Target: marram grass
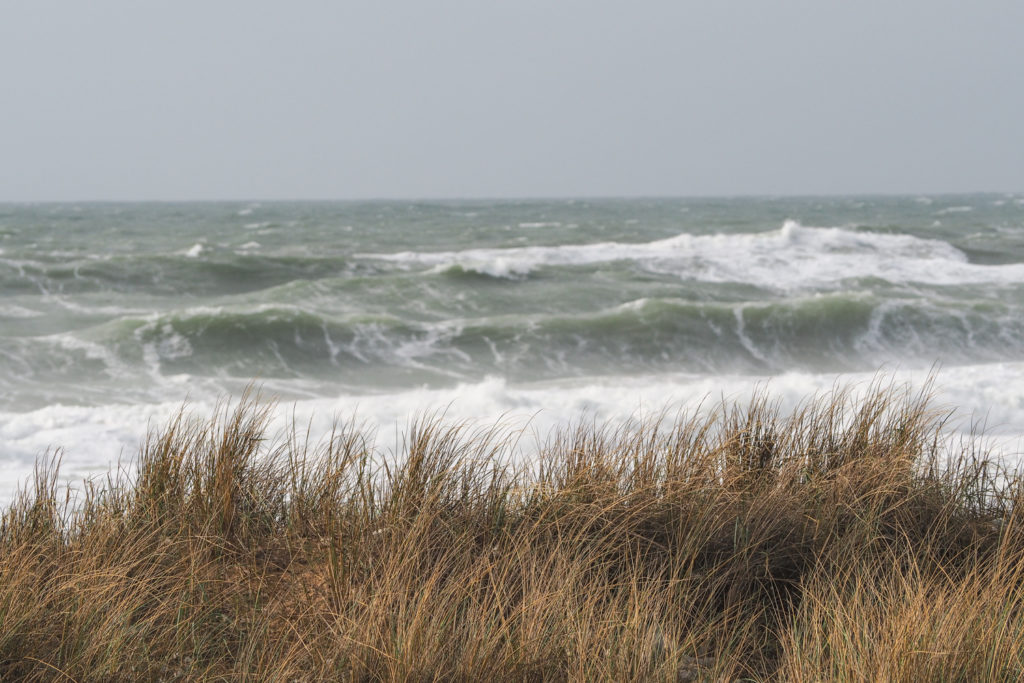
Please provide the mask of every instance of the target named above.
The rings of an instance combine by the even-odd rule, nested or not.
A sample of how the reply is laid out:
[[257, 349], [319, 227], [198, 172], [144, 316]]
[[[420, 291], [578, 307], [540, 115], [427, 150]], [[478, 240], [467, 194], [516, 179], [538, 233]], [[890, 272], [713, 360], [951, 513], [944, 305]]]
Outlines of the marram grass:
[[1015, 475], [997, 471], [981, 452], [943, 438], [943, 415], [931, 409], [926, 394], [877, 385], [861, 399], [841, 390], [812, 399], [792, 415], [782, 415], [763, 392], [749, 402], [621, 430], [582, 425], [553, 435], [537, 461], [514, 464], [514, 434], [500, 428], [483, 432], [426, 418], [409, 431], [404, 452], [385, 458], [357, 430], [341, 428], [320, 445], [308, 445], [298, 429], [285, 439], [267, 439], [268, 408], [250, 395], [206, 421], [183, 414], [149, 438], [137, 459], [137, 474], [87, 484], [75, 500], [56, 487], [56, 458], [42, 463], [32, 484], [4, 513], [0, 525], [0, 680], [179, 680], [573, 680], [1016, 681], [1024, 675], [1024, 489]]

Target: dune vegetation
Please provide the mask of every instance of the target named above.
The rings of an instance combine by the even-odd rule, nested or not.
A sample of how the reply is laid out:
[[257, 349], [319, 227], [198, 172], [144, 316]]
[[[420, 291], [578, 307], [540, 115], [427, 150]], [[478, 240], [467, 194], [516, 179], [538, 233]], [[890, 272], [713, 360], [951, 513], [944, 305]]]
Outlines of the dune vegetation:
[[582, 422], [552, 435], [535, 459], [516, 458], [516, 432], [500, 425], [488, 430], [429, 417], [414, 423], [400, 453], [381, 453], [360, 430], [341, 424], [329, 438], [313, 444], [299, 427], [280, 437], [267, 433], [272, 407], [252, 394], [208, 417], [183, 414], [148, 438], [131, 470], [69, 490], [58, 485], [59, 452], [40, 463], [33, 483], [4, 511], [0, 525], [0, 679], [99, 681], [122, 680], [660, 680], [664, 681], [781, 680], [1020, 680], [1024, 674], [1024, 488], [1014, 473], [1001, 471], [974, 443], [944, 437], [947, 414], [933, 408], [925, 391], [878, 383], [857, 395], [844, 390], [810, 398], [796, 412], [783, 414], [765, 391], [743, 404], [723, 403], [670, 419], [613, 429]]

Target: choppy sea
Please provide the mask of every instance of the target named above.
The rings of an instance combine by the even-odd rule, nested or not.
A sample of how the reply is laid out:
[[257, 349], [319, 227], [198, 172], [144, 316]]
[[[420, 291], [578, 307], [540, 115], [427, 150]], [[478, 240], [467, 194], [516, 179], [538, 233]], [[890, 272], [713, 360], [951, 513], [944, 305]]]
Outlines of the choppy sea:
[[451, 420], [520, 421], [536, 434], [578, 418], [619, 421], [720, 397], [741, 399], [764, 383], [785, 407], [839, 382], [863, 386], [879, 373], [919, 385], [935, 372], [938, 405], [958, 409], [958, 430], [983, 422], [1010, 452], [1020, 452], [1024, 425], [1024, 194], [929, 196], [595, 200], [0, 204], [0, 500], [6, 500], [48, 449], [63, 447], [63, 477], [73, 479], [99, 474], [134, 453], [150, 425], [157, 428], [187, 400], [200, 415], [253, 382], [314, 434], [327, 431], [334, 419], [355, 420], [387, 442], [425, 411], [444, 410]]

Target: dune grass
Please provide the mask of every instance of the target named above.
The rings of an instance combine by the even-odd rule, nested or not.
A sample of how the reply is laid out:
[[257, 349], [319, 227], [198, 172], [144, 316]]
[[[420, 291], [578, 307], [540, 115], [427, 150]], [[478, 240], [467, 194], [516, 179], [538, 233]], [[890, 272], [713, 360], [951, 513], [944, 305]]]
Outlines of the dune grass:
[[983, 453], [943, 438], [944, 414], [929, 407], [928, 393], [877, 384], [859, 398], [839, 389], [783, 416], [763, 391], [751, 401], [616, 430], [583, 424], [553, 434], [537, 459], [525, 464], [513, 459], [515, 433], [498, 427], [486, 432], [428, 417], [411, 427], [402, 453], [383, 456], [360, 431], [341, 426], [323, 443], [311, 444], [299, 428], [276, 440], [266, 434], [271, 408], [250, 395], [206, 420], [183, 414], [149, 438], [137, 459], [137, 473], [87, 484], [74, 499], [57, 486], [56, 457], [40, 464], [33, 484], [4, 512], [0, 524], [0, 680], [743, 680], [1018, 680], [1024, 677], [1024, 488], [1017, 476], [998, 471]]

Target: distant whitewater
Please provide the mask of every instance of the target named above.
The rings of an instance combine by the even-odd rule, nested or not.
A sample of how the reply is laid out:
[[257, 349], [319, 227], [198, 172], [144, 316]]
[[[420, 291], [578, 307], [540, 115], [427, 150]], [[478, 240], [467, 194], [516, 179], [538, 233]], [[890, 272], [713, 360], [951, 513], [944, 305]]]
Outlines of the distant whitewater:
[[389, 438], [419, 411], [447, 408], [450, 418], [531, 420], [535, 430], [582, 415], [615, 420], [723, 394], [739, 397], [764, 380], [784, 402], [833, 385], [839, 375], [855, 381], [870, 378], [880, 368], [919, 382], [938, 364], [941, 401], [986, 420], [990, 431], [1013, 440], [1024, 434], [1024, 195], [867, 198], [296, 203], [0, 204], [0, 500], [49, 447], [63, 446], [66, 476], [106, 472], [121, 451], [134, 451], [150, 420], [163, 421], [187, 398], [200, 409], [255, 380], [316, 431], [326, 431], [334, 417], [355, 418]]

